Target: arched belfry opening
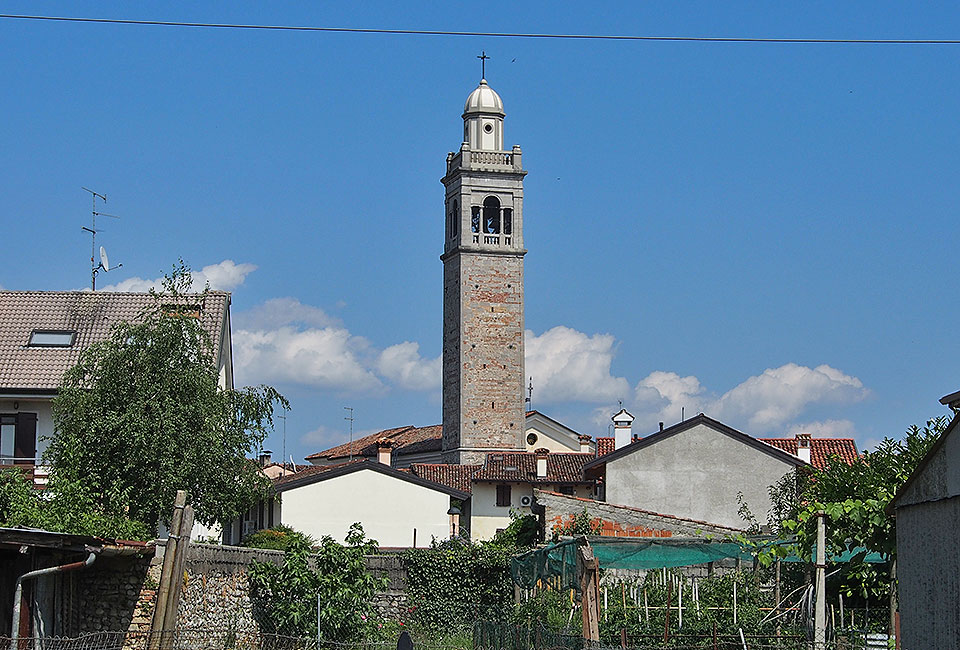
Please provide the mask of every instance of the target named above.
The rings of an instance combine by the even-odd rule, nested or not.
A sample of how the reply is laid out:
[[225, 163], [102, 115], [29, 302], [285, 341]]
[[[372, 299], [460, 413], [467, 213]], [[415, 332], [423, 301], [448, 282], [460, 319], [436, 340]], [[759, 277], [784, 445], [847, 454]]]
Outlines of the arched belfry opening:
[[443, 373], [443, 453], [446, 463], [482, 463], [489, 452], [524, 449], [523, 273], [523, 179], [527, 172], [522, 167], [522, 151], [517, 145], [505, 150], [503, 100], [483, 79], [467, 98], [463, 111], [464, 137], [459, 150], [448, 154], [444, 184], [449, 222], [442, 261], [444, 276]]

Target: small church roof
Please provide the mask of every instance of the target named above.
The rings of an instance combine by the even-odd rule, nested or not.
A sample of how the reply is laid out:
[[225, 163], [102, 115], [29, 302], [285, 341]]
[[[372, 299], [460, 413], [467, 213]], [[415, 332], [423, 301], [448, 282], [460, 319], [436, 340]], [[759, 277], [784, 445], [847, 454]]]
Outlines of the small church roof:
[[464, 115], [475, 113], [491, 113], [501, 115], [505, 115], [502, 100], [496, 91], [489, 87], [485, 79], [481, 79], [480, 83], [477, 88], [472, 91], [465, 102]]

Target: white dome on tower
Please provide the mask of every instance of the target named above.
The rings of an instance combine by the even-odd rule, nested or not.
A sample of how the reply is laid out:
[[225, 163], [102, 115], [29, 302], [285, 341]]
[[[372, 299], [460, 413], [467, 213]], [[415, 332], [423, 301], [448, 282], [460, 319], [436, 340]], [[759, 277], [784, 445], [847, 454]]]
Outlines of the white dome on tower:
[[493, 89], [489, 87], [485, 79], [482, 78], [477, 88], [472, 91], [465, 102], [464, 115], [478, 113], [505, 115], [502, 100], [498, 94]]

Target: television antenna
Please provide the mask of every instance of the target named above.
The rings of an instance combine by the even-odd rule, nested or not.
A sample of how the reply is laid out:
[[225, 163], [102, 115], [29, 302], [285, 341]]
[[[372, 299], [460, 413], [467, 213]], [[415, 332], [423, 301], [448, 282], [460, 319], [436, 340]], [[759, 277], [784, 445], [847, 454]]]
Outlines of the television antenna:
[[96, 202], [98, 198], [105, 203], [108, 200], [106, 196], [83, 186], [82, 189], [92, 194], [92, 209], [91, 213], [92, 217], [90, 228], [83, 226], [82, 230], [91, 233], [91, 288], [94, 292], [96, 288], [96, 276], [100, 270], [107, 272], [114, 269], [122, 267], [122, 264], [118, 264], [112, 267], [109, 266], [109, 260], [105, 249], [102, 245], [99, 250], [100, 263], [96, 265], [96, 245], [95, 241], [97, 232], [96, 221], [96, 216], [104, 216], [119, 219], [119, 216], [98, 211]]

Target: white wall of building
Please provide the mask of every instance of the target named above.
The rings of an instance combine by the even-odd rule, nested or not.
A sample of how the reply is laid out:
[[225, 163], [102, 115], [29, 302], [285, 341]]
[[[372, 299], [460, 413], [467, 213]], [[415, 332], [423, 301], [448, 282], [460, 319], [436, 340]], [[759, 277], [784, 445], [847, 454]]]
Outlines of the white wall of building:
[[351, 524], [361, 522], [367, 537], [377, 540], [381, 547], [408, 547], [413, 545], [414, 528], [418, 546], [429, 546], [432, 537], [443, 539], [449, 537], [449, 518], [450, 496], [444, 493], [371, 470], [360, 470], [281, 492], [281, 523], [318, 538], [327, 535], [342, 543]]
[[[531, 506], [522, 504], [524, 496], [529, 497], [528, 503], [532, 503], [533, 486], [525, 483], [511, 483], [511, 504], [507, 506], [496, 506], [497, 486], [505, 483], [474, 482], [470, 506], [470, 536], [473, 541], [489, 540], [494, 537], [498, 530], [506, 528], [511, 522], [510, 511], [514, 510], [523, 515], [531, 514]], [[593, 498], [591, 487], [577, 485], [572, 496], [584, 498]], [[537, 489], [559, 493], [560, 487], [555, 485], [538, 485]]]
[[765, 523], [770, 506], [769, 487], [794, 468], [793, 464], [706, 425], [699, 424], [606, 463], [606, 502], [738, 528], [748, 526], [739, 514], [738, 493], [742, 493], [744, 501], [758, 522]]
[[0, 401], [0, 414], [14, 414], [21, 412], [37, 414], [37, 451], [36, 456], [39, 460], [49, 443], [49, 439], [53, 434], [53, 425], [51, 399], [3, 398]]

